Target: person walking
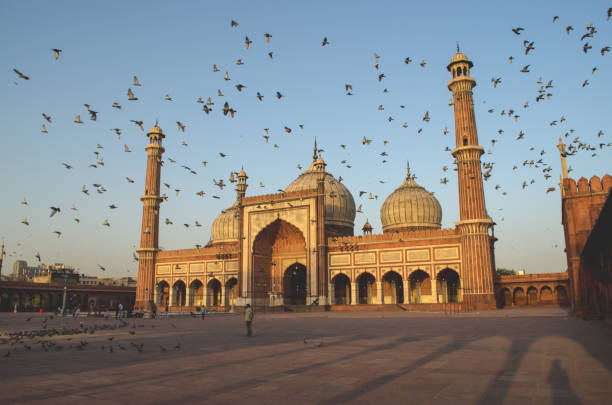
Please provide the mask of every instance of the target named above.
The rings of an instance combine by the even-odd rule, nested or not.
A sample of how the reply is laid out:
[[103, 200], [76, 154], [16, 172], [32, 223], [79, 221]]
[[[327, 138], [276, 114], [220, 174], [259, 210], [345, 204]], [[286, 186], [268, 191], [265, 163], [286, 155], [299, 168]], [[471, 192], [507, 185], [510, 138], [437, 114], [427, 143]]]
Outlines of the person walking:
[[155, 319], [157, 314], [157, 308], [156, 304], [152, 301], [151, 302], [151, 315], [153, 319]]
[[254, 316], [254, 314], [250, 304], [246, 304], [245, 314], [245, 318], [247, 330], [247, 336], [253, 336], [252, 329], [252, 323]]
[[201, 319], [204, 320], [205, 318], [206, 313], [206, 309], [205, 306], [201, 306], [200, 313], [201, 311]]

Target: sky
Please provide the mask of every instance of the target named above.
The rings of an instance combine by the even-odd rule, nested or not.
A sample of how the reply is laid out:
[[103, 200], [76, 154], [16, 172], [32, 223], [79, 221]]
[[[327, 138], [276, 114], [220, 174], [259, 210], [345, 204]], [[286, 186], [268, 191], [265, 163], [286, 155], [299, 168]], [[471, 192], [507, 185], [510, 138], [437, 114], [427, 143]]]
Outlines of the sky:
[[[612, 72], [611, 53], [600, 54], [601, 49], [612, 44], [612, 20], [607, 20], [608, 2], [477, 2], [315, 1], [301, 2], [115, 1], [93, 2], [4, 1], [0, 3], [0, 35], [5, 38], [0, 66], [0, 116], [2, 121], [0, 165], [2, 176], [0, 236], [7, 246], [3, 275], [10, 272], [15, 259], [37, 264], [37, 252], [44, 263], [66, 263], [91, 276], [137, 276], [137, 264], [132, 257], [139, 243], [146, 162], [146, 132], [158, 121], [166, 136], [162, 183], [168, 198], [161, 206], [160, 246], [167, 250], [207, 244], [215, 217], [236, 200], [234, 186], [219, 189], [212, 183], [243, 167], [249, 176], [247, 195], [274, 193], [291, 183], [311, 161], [315, 136], [330, 173], [341, 178], [363, 210], [355, 219], [356, 235], [367, 219], [380, 234], [380, 206], [405, 178], [407, 160], [418, 183], [433, 193], [442, 206], [442, 228], [452, 228], [459, 219], [457, 179], [450, 151], [454, 148], [454, 118], [447, 83], [451, 78], [446, 68], [458, 45], [473, 62], [474, 104], [479, 143], [486, 149], [482, 162], [494, 164], [490, 179], [484, 182], [487, 211], [496, 224], [496, 266], [535, 273], [566, 271], [559, 188], [560, 160], [556, 146], [561, 136], [567, 145], [589, 144], [597, 150], [580, 150], [568, 159], [573, 179], [611, 173], [612, 116], [609, 111]], [[551, 81], [550, 96], [537, 102], [538, 90]], [[212, 98], [212, 111], [207, 116], [197, 98]], [[221, 114], [226, 100], [237, 112], [234, 118]], [[589, 23], [597, 29], [593, 37], [580, 40]], [[534, 49], [525, 54], [524, 41], [534, 42]], [[368, 191], [379, 198], [359, 197], [359, 191]], [[138, 100], [128, 101], [127, 90], [131, 88]], [[99, 114], [94, 122], [84, 104]], [[145, 133], [129, 120], [143, 121]], [[62, 210], [51, 218], [51, 206]], [[53, 48], [63, 50], [56, 61]], [[523, 161], [543, 162], [525, 167]], [[22, 80], [13, 68], [30, 78]], [[132, 85], [135, 74], [142, 86]], [[93, 184], [108, 190], [100, 194]], [[245, 36], [253, 42], [246, 50]], [[181, 133], [177, 121], [187, 126]], [[363, 146], [363, 136], [373, 141]], [[351, 97], [344, 89], [352, 84]], [[120, 140], [112, 129], [121, 129]], [[494, 88], [492, 78], [502, 79]], [[511, 30], [521, 26], [520, 36]], [[428, 111], [430, 122], [421, 120]], [[77, 114], [84, 123], [74, 123]], [[44, 123], [49, 134], [40, 132]]]

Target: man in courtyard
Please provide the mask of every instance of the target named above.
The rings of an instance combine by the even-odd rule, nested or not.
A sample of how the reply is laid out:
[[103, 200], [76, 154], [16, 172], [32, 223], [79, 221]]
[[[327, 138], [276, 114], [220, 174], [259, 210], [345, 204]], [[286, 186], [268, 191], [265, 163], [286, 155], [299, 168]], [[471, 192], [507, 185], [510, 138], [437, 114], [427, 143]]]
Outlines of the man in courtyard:
[[201, 319], [204, 320], [205, 318], [206, 313], [206, 309], [205, 306], [202, 305], [200, 309], [201, 315]]
[[245, 314], [245, 318], [247, 330], [247, 336], [253, 336], [252, 331], [252, 323], [254, 316], [254, 314], [250, 304], [246, 304]]

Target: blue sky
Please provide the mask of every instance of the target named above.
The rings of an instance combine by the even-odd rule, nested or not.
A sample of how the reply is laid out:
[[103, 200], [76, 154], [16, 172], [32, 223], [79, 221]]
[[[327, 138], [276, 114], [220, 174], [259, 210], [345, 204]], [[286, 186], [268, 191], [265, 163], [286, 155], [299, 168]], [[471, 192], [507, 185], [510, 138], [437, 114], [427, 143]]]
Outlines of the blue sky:
[[[0, 169], [4, 174], [0, 205], [0, 236], [6, 243], [5, 275], [17, 258], [34, 264], [37, 251], [46, 263], [59, 262], [74, 265], [83, 273], [102, 275], [96, 264], [104, 266], [110, 276], [137, 275], [132, 253], [139, 242], [147, 137], [129, 120], [142, 120], [147, 130], [158, 120], [167, 136], [162, 181], [171, 185], [160, 214], [175, 224], [161, 226], [160, 245], [166, 249], [184, 248], [208, 242], [214, 216], [234, 202], [233, 186], [220, 191], [212, 182], [244, 167], [250, 177], [247, 195], [270, 193], [287, 186], [311, 160], [313, 139], [317, 138], [330, 172], [343, 180], [365, 212], [355, 220], [356, 234], [367, 218], [380, 233], [379, 210], [385, 198], [403, 181], [407, 159], [422, 186], [435, 193], [443, 208], [443, 227], [453, 227], [458, 218], [457, 185], [451, 154], [444, 149], [454, 147], [454, 126], [446, 66], [456, 50], [456, 41], [475, 64], [472, 73], [478, 84], [473, 93], [479, 140], [488, 152], [482, 161], [495, 163], [491, 178], [484, 184], [488, 213], [497, 223], [496, 265], [535, 273], [566, 270], [559, 189], [546, 194], [547, 188], [557, 186], [561, 167], [556, 146], [559, 137], [573, 129], [565, 144], [574, 138], [597, 147], [595, 152], [580, 151], [569, 159], [573, 177], [610, 174], [611, 148], [598, 146], [612, 141], [609, 107], [611, 54], [600, 55], [600, 48], [612, 45], [612, 21], [605, 19], [609, 4], [602, 2], [473, 2], [314, 1], [310, 2], [250, 1], [218, 2], [27, 2], [7, 1], [0, 3], [0, 34], [5, 38], [0, 73], [0, 108], [3, 125]], [[522, 161], [541, 158], [551, 168], [549, 180], [543, 178], [542, 167], [523, 167]], [[536, 102], [540, 76], [544, 84], [553, 79], [550, 99]], [[213, 112], [207, 116], [196, 98], [213, 97]], [[239, 112], [234, 120], [220, 112], [225, 101]], [[580, 39], [590, 22], [597, 28], [594, 38]], [[96, 122], [90, 121], [84, 103], [100, 113]], [[534, 41], [536, 49], [525, 55], [522, 40]], [[374, 193], [379, 199], [358, 198], [359, 189]], [[96, 150], [105, 166], [91, 169]], [[521, 117], [515, 120], [499, 113], [511, 109]], [[139, 101], [127, 101], [127, 88], [133, 89]], [[63, 211], [50, 219], [50, 206], [60, 207]], [[14, 67], [30, 77], [28, 82], [17, 77]], [[178, 133], [176, 120], [186, 124], [185, 133]], [[103, 185], [108, 192], [95, 193], [94, 183]], [[586, 55], [581, 48], [586, 41], [594, 47]], [[345, 84], [353, 85], [353, 96], [346, 96]], [[364, 135], [374, 141], [366, 147], [360, 143]], [[270, 128], [270, 142], [264, 142], [264, 128]], [[52, 48], [64, 50], [56, 62]], [[141, 87], [131, 85], [134, 74], [140, 79]], [[378, 71], [374, 67], [374, 52], [380, 56]], [[501, 83], [493, 89], [492, 77], [501, 77]], [[432, 118], [428, 124], [421, 119], [427, 110]], [[121, 140], [109, 129], [122, 128]], [[512, 33], [511, 28], [523, 27], [520, 37]], [[245, 35], [254, 43], [245, 50]], [[45, 122], [42, 113], [52, 116], [52, 123]], [[526, 134], [523, 140], [515, 140], [521, 130]], [[181, 165], [194, 169], [197, 175], [187, 172]], [[79, 113], [84, 124], [73, 123]], [[519, 72], [528, 63], [530, 73]], [[331, 45], [321, 47], [323, 36]], [[235, 84], [247, 86], [238, 93]], [[50, 133], [41, 134], [42, 123]], [[389, 154], [383, 164], [381, 151]], [[118, 101], [122, 110], [110, 107]], [[84, 184], [91, 195], [81, 193]], [[205, 190], [204, 199], [194, 193]], [[273, 35], [266, 44], [264, 33]], [[231, 81], [222, 79], [227, 70]], [[213, 63], [222, 71], [213, 73]]]

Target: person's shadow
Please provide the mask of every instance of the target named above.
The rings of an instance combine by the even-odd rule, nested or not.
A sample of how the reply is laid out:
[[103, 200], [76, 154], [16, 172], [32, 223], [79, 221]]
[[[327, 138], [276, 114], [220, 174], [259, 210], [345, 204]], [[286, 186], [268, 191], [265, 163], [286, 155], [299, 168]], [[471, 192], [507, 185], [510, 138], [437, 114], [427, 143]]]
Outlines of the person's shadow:
[[552, 362], [550, 371], [547, 380], [549, 384], [551, 392], [551, 404], [582, 404], [582, 402], [578, 396], [573, 390], [567, 372], [562, 368], [559, 360], [556, 359]]

